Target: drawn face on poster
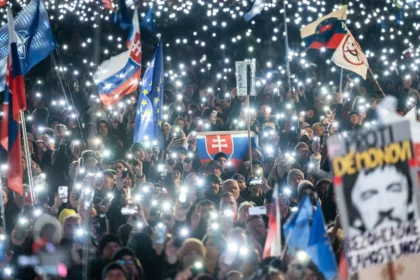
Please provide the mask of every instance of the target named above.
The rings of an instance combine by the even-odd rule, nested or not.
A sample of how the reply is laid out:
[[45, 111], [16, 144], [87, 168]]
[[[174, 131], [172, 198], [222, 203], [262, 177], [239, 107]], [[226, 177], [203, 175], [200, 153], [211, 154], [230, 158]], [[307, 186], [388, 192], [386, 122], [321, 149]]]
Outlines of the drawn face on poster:
[[372, 170], [361, 170], [357, 177], [350, 194], [351, 203], [349, 203], [353, 209], [349, 212], [351, 225], [351, 234], [362, 233], [367, 230], [374, 230], [399, 226], [402, 222], [413, 219], [413, 196], [412, 185], [409, 173], [408, 162], [402, 162], [395, 165], [390, 165], [380, 166]]

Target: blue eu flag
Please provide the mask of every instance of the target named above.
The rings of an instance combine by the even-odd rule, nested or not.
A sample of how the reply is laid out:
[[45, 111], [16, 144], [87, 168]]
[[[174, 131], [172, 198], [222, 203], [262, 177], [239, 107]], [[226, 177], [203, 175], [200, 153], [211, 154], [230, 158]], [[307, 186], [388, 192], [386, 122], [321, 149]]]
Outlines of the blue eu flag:
[[[25, 74], [37, 64], [48, 56], [56, 47], [56, 43], [54, 39], [46, 10], [42, 1], [40, 0], [32, 0], [17, 16], [15, 19], [15, 29], [17, 37], [17, 46], [22, 73]], [[8, 50], [8, 40], [9, 38], [8, 25], [5, 25], [0, 28], [0, 91], [5, 89], [5, 79]]]
[[134, 142], [142, 142], [146, 135], [150, 140], [157, 140], [162, 147], [162, 138], [161, 128], [163, 93], [164, 73], [163, 64], [163, 51], [161, 42], [159, 42], [152, 61], [149, 66], [144, 75], [140, 92], [136, 115], [134, 135]]
[[318, 268], [328, 280], [334, 279], [338, 273], [337, 266], [330, 239], [328, 234], [325, 229], [325, 225], [321, 207], [316, 199], [316, 205], [317, 209], [314, 214], [309, 240], [308, 247], [305, 251], [310, 256], [312, 261]]
[[153, 5], [149, 10], [146, 15], [143, 19], [140, 25], [140, 26], [146, 28], [155, 38], [156, 34], [156, 26], [154, 22], [153, 13]]
[[307, 196], [304, 200], [299, 203], [298, 211], [292, 214], [287, 221], [283, 226], [284, 233], [288, 246], [304, 250], [307, 248], [309, 240], [310, 234], [310, 222], [312, 218], [313, 214], [313, 208], [309, 196]]

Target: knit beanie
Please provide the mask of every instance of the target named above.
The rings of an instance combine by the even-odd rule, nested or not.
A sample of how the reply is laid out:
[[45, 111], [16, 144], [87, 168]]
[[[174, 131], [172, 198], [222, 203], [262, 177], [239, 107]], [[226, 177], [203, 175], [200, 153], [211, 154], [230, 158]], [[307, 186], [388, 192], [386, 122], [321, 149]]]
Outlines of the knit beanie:
[[203, 258], [204, 260], [206, 256], [206, 249], [202, 242], [199, 240], [195, 238], [188, 238], [186, 239], [185, 239], [178, 253], [178, 256], [181, 261], [185, 255], [186, 254], [191, 251], [194, 251], [201, 255]]
[[315, 188], [311, 182], [307, 180], [303, 180], [305, 181], [300, 182], [298, 186], [298, 196], [301, 196], [304, 190], [309, 189], [313, 190], [314, 193], [316, 191]]
[[102, 254], [102, 253], [104, 249], [108, 243], [115, 242], [119, 244], [120, 244], [120, 241], [116, 235], [112, 234], [108, 234], [104, 236], [100, 239], [100, 240], [98, 245], [100, 254]]
[[116, 262], [112, 262], [108, 264], [103, 268], [102, 273], [101, 279], [105, 279], [106, 277], [106, 275], [109, 271], [117, 269], [122, 271], [124, 273], [125, 277], [125, 279], [129, 279], [128, 276], [128, 274], [125, 268], [120, 264]]
[[121, 247], [123, 248], [118, 249], [113, 255], [112, 259], [114, 260], [118, 260], [122, 258], [124, 256], [130, 256], [136, 258], [136, 255], [134, 251], [130, 248], [126, 247]]
[[298, 175], [302, 177], [303, 180], [304, 178], [304, 174], [301, 170], [297, 169], [293, 169], [291, 170], [290, 170], [287, 176], [287, 182], [288, 186], [290, 184], [290, 180], [293, 176]]
[[63, 225], [65, 219], [66, 219], [71, 216], [78, 216], [75, 210], [65, 208], [67, 209], [63, 209], [59, 215], [58, 220], [61, 226], [62, 225]]

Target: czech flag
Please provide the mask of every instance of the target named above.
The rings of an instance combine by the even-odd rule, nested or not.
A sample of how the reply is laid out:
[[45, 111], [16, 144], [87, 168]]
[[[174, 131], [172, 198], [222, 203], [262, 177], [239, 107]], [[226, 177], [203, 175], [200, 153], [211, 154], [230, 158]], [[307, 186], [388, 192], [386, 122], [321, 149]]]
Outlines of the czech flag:
[[3, 107], [4, 112], [1, 133], [1, 144], [8, 153], [8, 170], [7, 179], [8, 187], [19, 194], [23, 195], [23, 176], [22, 171], [21, 148], [20, 121], [20, 111], [26, 109], [26, 96], [23, 76], [20, 65], [15, 31], [13, 17], [9, 7], [7, 13], [8, 18], [9, 36], [9, 52], [6, 76], [6, 84]]
[[336, 49], [340, 44], [343, 39], [347, 33], [344, 23], [347, 18], [347, 6], [344, 7], [323, 17], [308, 25], [300, 29], [301, 37], [307, 49], [319, 49], [323, 47], [325, 48]]
[[[205, 164], [214, 159], [215, 155], [220, 152], [226, 153], [228, 160], [237, 171], [248, 153], [248, 131], [215, 131], [213, 132], [198, 132], [196, 138], [196, 145], [201, 164]], [[254, 132], [251, 132], [251, 143], [252, 147], [257, 147], [258, 143], [258, 138]]]
[[126, 95], [130, 94], [137, 90], [139, 84], [141, 72], [141, 65], [142, 49], [139, 25], [138, 14], [136, 9], [133, 16], [133, 34], [130, 41], [130, 48], [126, 51], [103, 62], [95, 73], [93, 79], [97, 87], [100, 98], [103, 104], [107, 107], [117, 103], [122, 98]]

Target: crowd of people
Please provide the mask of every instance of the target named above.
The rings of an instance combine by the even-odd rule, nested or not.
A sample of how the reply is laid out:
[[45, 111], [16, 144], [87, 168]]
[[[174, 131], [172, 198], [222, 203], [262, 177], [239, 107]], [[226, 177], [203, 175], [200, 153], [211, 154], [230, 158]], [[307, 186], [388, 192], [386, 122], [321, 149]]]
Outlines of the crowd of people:
[[[64, 106], [46, 106], [41, 102], [31, 102], [31, 110], [27, 112], [27, 137], [31, 158], [22, 157], [24, 172], [23, 196], [7, 189], [4, 164], [3, 169], [4, 236], [1, 268], [4, 279], [33, 279], [40, 275], [49, 275], [54, 279], [169, 279], [325, 279], [314, 264], [296, 257], [296, 252], [289, 248], [282, 258], [262, 258], [267, 234], [267, 215], [272, 207], [273, 188], [278, 184], [281, 198], [279, 202], [282, 224], [296, 208], [301, 200], [309, 194], [313, 205], [319, 200], [337, 259], [341, 253], [342, 232], [340, 227], [328, 158], [327, 139], [336, 133], [345, 136], [346, 132], [368, 125], [375, 125], [374, 109], [382, 94], [369, 89], [369, 80], [364, 86], [349, 80], [344, 89], [355, 97], [351, 102], [337, 89], [328, 95], [313, 82], [295, 91], [273, 93], [268, 86], [251, 99], [251, 109], [246, 108], [244, 97], [239, 97], [235, 88], [227, 88], [226, 83], [220, 84], [222, 94], [215, 94], [206, 87], [191, 85], [178, 92], [165, 89], [165, 111], [161, 129], [164, 139], [163, 149], [155, 140], [145, 137], [143, 143], [133, 143], [133, 135], [137, 94], [128, 95], [112, 113], [102, 106], [97, 96], [87, 95], [85, 89], [80, 89], [78, 81], [74, 79], [72, 87], [75, 110]], [[251, 130], [258, 135], [259, 145], [252, 149], [252, 161], [244, 157], [241, 166], [234, 167], [224, 152], [218, 152], [210, 162], [202, 165], [196, 151], [196, 132], [245, 130], [248, 114], [250, 114]], [[404, 98], [412, 100], [411, 80], [405, 79], [403, 87], [395, 92], [387, 85], [387, 93], [397, 95], [404, 105]], [[34, 184], [30, 189], [25, 161], [30, 161]], [[255, 206], [266, 206], [265, 214], [251, 211]]]

